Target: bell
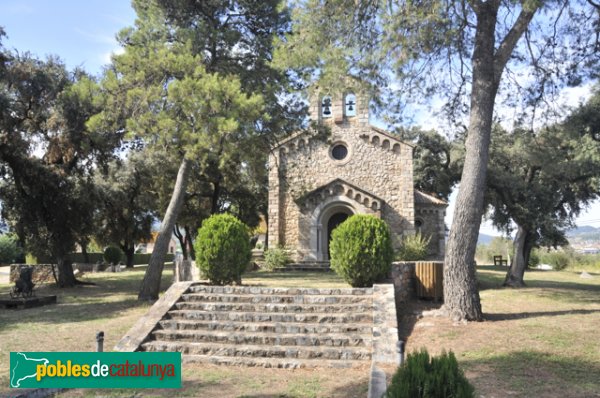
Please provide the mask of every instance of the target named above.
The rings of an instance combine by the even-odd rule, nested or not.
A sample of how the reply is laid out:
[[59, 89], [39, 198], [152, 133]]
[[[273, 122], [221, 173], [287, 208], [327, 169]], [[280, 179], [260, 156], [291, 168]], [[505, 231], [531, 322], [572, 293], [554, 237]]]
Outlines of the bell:
[[354, 111], [354, 107], [355, 103], [353, 100], [349, 100], [346, 105], [348, 106], [348, 111]]
[[330, 111], [331, 105], [331, 99], [329, 98], [325, 98], [322, 105], [323, 107], [323, 115], [331, 115], [331, 109]]

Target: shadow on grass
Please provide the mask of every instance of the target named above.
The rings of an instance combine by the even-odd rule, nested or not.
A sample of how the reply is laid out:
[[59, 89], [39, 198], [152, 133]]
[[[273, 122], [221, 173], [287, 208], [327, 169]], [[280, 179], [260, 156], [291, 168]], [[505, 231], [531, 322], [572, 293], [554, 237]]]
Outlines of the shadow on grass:
[[600, 310], [588, 310], [580, 309], [578, 310], [552, 311], [544, 312], [533, 312], [511, 313], [502, 313], [484, 314], [486, 321], [493, 321], [491, 322], [500, 321], [522, 319], [551, 316], [574, 315], [585, 315], [589, 314], [600, 313]]
[[549, 354], [532, 351], [521, 351], [477, 359], [466, 359], [460, 360], [460, 364], [467, 372], [469, 379], [476, 387], [480, 396], [492, 396], [543, 397], [588, 397], [597, 396], [600, 389], [600, 364], [582, 359]]
[[[57, 304], [25, 309], [0, 309], [0, 331], [16, 327], [25, 324], [50, 324], [73, 323], [120, 316], [122, 311], [139, 307], [149, 307], [148, 303], [137, 301], [137, 293], [144, 273], [137, 270], [137, 272], [128, 272], [105, 274], [87, 274], [85, 280], [92, 281], [97, 284], [93, 286], [78, 285], [72, 288], [59, 288], [52, 284], [46, 284], [35, 291], [37, 296], [57, 295]], [[163, 274], [161, 286], [161, 292], [169, 287], [172, 277], [167, 270]], [[7, 292], [0, 292], [0, 294], [7, 294]]]

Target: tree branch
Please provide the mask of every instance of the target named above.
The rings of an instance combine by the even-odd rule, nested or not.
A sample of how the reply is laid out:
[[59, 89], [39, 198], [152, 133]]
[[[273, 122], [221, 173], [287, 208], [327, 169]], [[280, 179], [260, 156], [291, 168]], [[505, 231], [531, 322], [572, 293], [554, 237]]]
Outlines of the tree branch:
[[494, 57], [494, 62], [495, 78], [499, 83], [500, 76], [518, 41], [526, 30], [535, 13], [539, 8], [541, 6], [537, 5], [530, 9], [528, 8], [523, 8], [514, 24], [498, 48]]

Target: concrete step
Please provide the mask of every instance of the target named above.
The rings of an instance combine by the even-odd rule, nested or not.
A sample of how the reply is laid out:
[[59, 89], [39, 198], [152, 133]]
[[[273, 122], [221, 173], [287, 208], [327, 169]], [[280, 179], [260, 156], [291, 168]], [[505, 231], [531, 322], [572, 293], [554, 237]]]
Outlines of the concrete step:
[[373, 323], [373, 317], [372, 311], [364, 313], [353, 314], [339, 313], [275, 313], [245, 312], [208, 312], [192, 310], [170, 310], [167, 315], [170, 319], [184, 319], [193, 320], [216, 321], [258, 322], [287, 322], [326, 323], [346, 324], [361, 323]]
[[170, 320], [164, 320], [160, 322], [160, 327], [165, 330], [215, 330], [233, 332], [264, 333], [295, 334], [312, 333], [316, 334], [337, 333], [348, 334], [352, 333], [372, 335], [372, 325], [361, 323], [340, 324], [320, 323], [295, 323], [291, 322], [279, 323], [254, 323], [230, 321], [210, 321], [175, 319]]
[[299, 334], [285, 334], [263, 333], [256, 332], [251, 333], [220, 331], [174, 330], [155, 330], [152, 335], [155, 340], [160, 341], [195, 342], [211, 342], [225, 344], [258, 345], [281, 346], [306, 346], [315, 347], [319, 346], [336, 347], [366, 347], [370, 348], [372, 345], [372, 339], [371, 335], [362, 335], [356, 334], [346, 335], [329, 333], [321, 335]]
[[141, 345], [143, 350], [151, 352], [158, 351], [180, 352], [185, 355], [209, 355], [239, 357], [287, 358], [299, 359], [355, 360], [371, 360], [371, 347], [341, 347], [277, 346], [255, 345], [235, 345], [214, 343], [190, 342], [151, 341]]
[[373, 288], [285, 288], [275, 287], [271, 288], [267, 287], [249, 286], [215, 286], [209, 285], [193, 284], [186, 293], [206, 293], [250, 295], [286, 295], [290, 296], [309, 295], [341, 295], [372, 296]]
[[182, 358], [184, 363], [205, 363], [219, 365], [256, 367], [275, 368], [286, 368], [290, 369], [303, 368], [321, 368], [325, 367], [332, 368], [354, 368], [370, 366], [370, 362], [363, 360], [346, 360], [342, 361], [338, 360], [308, 359], [275, 358], [249, 357], [239, 357], [208, 355], [184, 355]]
[[266, 304], [250, 303], [215, 303], [193, 302], [179, 302], [174, 306], [179, 310], [189, 310], [213, 312], [254, 312], [277, 313], [349, 313], [356, 314], [370, 312], [372, 311], [372, 305], [360, 304], [334, 304], [330, 305], [308, 304], [274, 304], [270, 303]]
[[263, 303], [286, 304], [372, 304], [372, 296], [354, 295], [289, 295], [237, 294], [201, 293], [190, 293], [182, 295], [182, 300], [186, 302], [209, 302], [232, 303]]

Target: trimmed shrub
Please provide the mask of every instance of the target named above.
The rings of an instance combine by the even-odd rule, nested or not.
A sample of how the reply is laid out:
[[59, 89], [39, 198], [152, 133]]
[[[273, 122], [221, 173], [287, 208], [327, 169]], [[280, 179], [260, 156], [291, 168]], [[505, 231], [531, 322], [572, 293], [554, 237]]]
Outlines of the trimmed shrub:
[[104, 250], [103, 257], [106, 263], [115, 265], [119, 263], [123, 254], [123, 253], [120, 248], [119, 248], [115, 246], [109, 246]]
[[337, 227], [333, 232], [330, 244], [331, 268], [353, 287], [371, 287], [374, 282], [387, 276], [393, 259], [393, 251], [389, 229], [383, 220], [369, 215], [353, 215]]
[[396, 254], [396, 260], [401, 261], [416, 261], [425, 260], [428, 255], [428, 247], [432, 237], [425, 237], [417, 233], [418, 234], [404, 236], [400, 247]]
[[22, 250], [19, 246], [16, 236], [8, 234], [0, 235], [0, 264], [11, 264], [16, 262], [18, 258], [22, 255]]
[[442, 397], [469, 398], [474, 396], [474, 389], [460, 369], [453, 353], [443, 353], [438, 357], [430, 357], [426, 350], [422, 348], [421, 352], [409, 354], [405, 363], [397, 370], [385, 395], [386, 398], [419, 398]]
[[248, 227], [234, 216], [227, 214], [212, 215], [203, 222], [196, 239], [194, 246], [196, 257], [195, 261], [202, 274], [206, 276], [212, 284], [222, 285], [234, 282], [241, 283], [241, 275], [246, 269], [251, 257], [250, 237]]
[[275, 248], [269, 249], [264, 252], [264, 256], [265, 260], [263, 268], [269, 271], [272, 271], [277, 268], [284, 267], [291, 261], [290, 257], [287, 250], [281, 247], [277, 247]]

